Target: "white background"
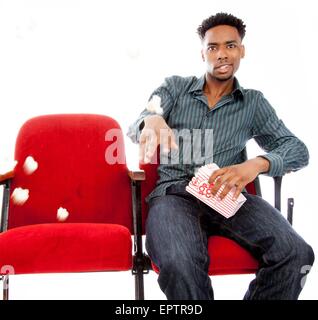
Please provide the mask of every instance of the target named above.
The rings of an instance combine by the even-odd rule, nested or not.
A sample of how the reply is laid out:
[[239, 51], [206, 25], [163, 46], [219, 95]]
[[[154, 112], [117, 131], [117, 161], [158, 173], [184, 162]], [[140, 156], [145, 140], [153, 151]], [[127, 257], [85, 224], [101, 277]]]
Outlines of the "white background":
[[[119, 0], [113, 1], [79, 0], [0, 0], [0, 162], [12, 160], [15, 137], [18, 129], [24, 121], [33, 116], [51, 113], [98, 113], [112, 116], [118, 120], [126, 132], [128, 126], [145, 106], [150, 94], [166, 77], [174, 74], [202, 76], [204, 69], [200, 54], [200, 42], [196, 34], [196, 29], [203, 19], [220, 11], [229, 12], [243, 19], [248, 27], [245, 40], [246, 56], [237, 75], [243, 87], [261, 90], [290, 129], [308, 145], [311, 157], [309, 167], [285, 177], [283, 192], [283, 210], [286, 211], [286, 197], [295, 197], [295, 210], [294, 227], [316, 251], [318, 247], [317, 234], [318, 225], [316, 200], [317, 164], [316, 120], [317, 98], [317, 29], [318, 14], [314, 0], [268, 0], [264, 1], [234, 0], [224, 0], [218, 3], [210, 0], [144, 0]], [[42, 275], [19, 275], [10, 278], [10, 299], [134, 299], [133, 279], [129, 272], [114, 273]], [[253, 275], [241, 276], [212, 277], [216, 299], [241, 299]], [[317, 266], [312, 269], [300, 299], [317, 299]], [[165, 299], [156, 282], [156, 274], [146, 275], [146, 299]], [[271, 179], [263, 178], [263, 192], [266, 199], [272, 201]], [[136, 160], [136, 148], [127, 143], [128, 161], [133, 164]], [[259, 150], [251, 143], [251, 155], [258, 154]]]

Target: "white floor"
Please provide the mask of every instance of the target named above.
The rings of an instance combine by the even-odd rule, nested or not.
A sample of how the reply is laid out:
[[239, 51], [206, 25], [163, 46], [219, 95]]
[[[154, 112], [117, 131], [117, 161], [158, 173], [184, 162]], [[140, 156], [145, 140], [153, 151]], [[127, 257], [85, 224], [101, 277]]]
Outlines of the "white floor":
[[[45, 300], [50, 299], [55, 300], [59, 299], [64, 300], [134, 300], [134, 279], [130, 272], [112, 272], [110, 273], [98, 273], [64, 274], [20, 275], [14, 275], [10, 277], [10, 300]], [[218, 276], [212, 277], [212, 281], [216, 300], [240, 300], [242, 299], [250, 281], [255, 276], [251, 275], [237, 275], [233, 276]], [[165, 296], [161, 291], [157, 283], [157, 275], [153, 272], [145, 276], [145, 298], [148, 300], [165, 300]], [[314, 273], [309, 277], [307, 283], [299, 299], [314, 300], [318, 299], [318, 294], [316, 290], [317, 279], [314, 279]]]

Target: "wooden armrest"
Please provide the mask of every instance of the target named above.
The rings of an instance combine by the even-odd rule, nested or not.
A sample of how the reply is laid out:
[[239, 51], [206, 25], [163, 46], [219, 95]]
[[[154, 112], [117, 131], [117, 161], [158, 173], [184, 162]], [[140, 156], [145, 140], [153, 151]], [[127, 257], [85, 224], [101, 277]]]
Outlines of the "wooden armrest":
[[131, 180], [137, 181], [141, 181], [145, 180], [146, 176], [145, 178], [145, 171], [140, 169], [136, 170], [130, 170], [129, 169], [128, 174]]
[[5, 163], [1, 163], [0, 170], [1, 170], [0, 175], [0, 183], [3, 184], [3, 182], [14, 177], [14, 168], [16, 167], [17, 163], [17, 161], [9, 161], [11, 162], [6, 161]]
[[10, 179], [14, 177], [14, 170], [12, 170], [3, 174], [0, 174], [0, 183], [4, 182], [6, 180]]

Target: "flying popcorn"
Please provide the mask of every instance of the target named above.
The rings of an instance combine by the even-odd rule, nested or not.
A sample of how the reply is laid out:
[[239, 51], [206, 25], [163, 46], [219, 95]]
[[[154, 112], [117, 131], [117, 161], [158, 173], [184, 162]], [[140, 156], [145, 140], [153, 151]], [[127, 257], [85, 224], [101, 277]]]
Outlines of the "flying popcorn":
[[35, 171], [36, 171], [38, 167], [38, 163], [36, 162], [32, 156], [28, 156], [25, 160], [23, 167], [24, 170], [26, 174], [30, 175], [31, 174]]
[[29, 191], [28, 189], [24, 189], [19, 187], [20, 188], [15, 188], [13, 192], [12, 193], [11, 197], [13, 202], [18, 205], [22, 205], [28, 200], [29, 196]]
[[69, 214], [69, 212], [64, 208], [60, 207], [57, 211], [57, 217], [58, 221], [64, 221], [68, 218]]
[[146, 109], [151, 112], [155, 113], [159, 115], [162, 115], [163, 113], [163, 109], [161, 107], [161, 100], [160, 96], [156, 95], [154, 95], [150, 101], [149, 100], [148, 105]]

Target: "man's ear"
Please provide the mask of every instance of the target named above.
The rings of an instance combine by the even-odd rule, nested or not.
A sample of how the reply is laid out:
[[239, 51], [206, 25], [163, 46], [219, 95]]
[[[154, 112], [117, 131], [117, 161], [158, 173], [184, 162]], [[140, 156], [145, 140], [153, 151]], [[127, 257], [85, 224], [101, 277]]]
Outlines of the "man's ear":
[[244, 58], [245, 56], [245, 46], [243, 45], [241, 45], [241, 58]]
[[201, 49], [201, 56], [204, 63], [205, 61], [205, 57], [204, 56], [203, 49]]

